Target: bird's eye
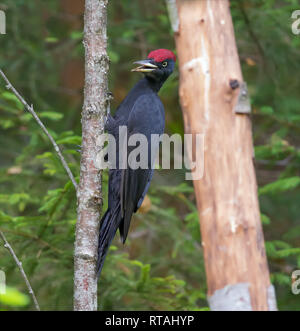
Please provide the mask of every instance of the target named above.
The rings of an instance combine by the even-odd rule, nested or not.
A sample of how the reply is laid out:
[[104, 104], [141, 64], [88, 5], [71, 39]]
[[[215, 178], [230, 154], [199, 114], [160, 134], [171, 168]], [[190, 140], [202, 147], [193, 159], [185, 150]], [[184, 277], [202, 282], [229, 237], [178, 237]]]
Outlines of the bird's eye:
[[168, 66], [168, 62], [163, 62], [162, 65], [162, 67], [167, 67]]

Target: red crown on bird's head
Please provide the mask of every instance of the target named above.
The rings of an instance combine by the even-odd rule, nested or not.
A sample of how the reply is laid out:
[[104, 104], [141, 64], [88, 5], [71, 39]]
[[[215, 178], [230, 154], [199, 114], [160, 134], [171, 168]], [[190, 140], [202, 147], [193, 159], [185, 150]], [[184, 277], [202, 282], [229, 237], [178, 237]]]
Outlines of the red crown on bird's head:
[[158, 49], [149, 53], [148, 58], [149, 59], [153, 59], [154, 61], [159, 63], [160, 62], [170, 59], [174, 60], [174, 62], [176, 62], [176, 58], [175, 54], [171, 51], [166, 49]]

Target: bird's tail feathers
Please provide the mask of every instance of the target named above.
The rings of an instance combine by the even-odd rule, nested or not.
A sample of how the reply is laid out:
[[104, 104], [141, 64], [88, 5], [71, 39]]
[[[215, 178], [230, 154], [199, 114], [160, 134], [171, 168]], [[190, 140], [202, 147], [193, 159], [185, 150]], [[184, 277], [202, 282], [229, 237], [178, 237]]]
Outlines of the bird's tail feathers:
[[97, 275], [99, 279], [99, 277], [103, 267], [105, 258], [108, 252], [108, 250], [114, 237], [119, 226], [121, 220], [120, 211], [120, 204], [112, 211], [108, 209], [101, 220], [99, 234], [98, 250], [97, 271]]

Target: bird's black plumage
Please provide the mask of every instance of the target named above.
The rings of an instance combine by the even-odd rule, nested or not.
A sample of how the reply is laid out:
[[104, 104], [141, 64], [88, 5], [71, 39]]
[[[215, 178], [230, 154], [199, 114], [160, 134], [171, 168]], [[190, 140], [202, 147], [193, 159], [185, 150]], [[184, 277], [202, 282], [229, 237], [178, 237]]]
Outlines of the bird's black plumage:
[[[176, 59], [174, 54], [167, 50], [155, 50], [150, 53], [147, 60], [138, 62], [141, 66], [134, 70], [145, 74], [145, 77], [138, 82], [119, 106], [114, 117], [109, 115], [106, 125], [107, 132], [115, 137], [116, 141], [117, 153], [116, 157], [117, 169], [109, 169], [109, 176], [108, 201], [108, 208], [102, 219], [100, 224], [98, 254], [97, 272], [99, 277], [101, 272], [108, 249], [118, 228], [123, 243], [125, 243], [129, 230], [132, 214], [138, 210], [142, 203], [149, 188], [153, 173], [154, 160], [151, 157], [151, 135], [154, 134], [160, 135], [164, 133], [165, 120], [163, 104], [157, 94], [165, 81], [173, 71]], [[119, 136], [119, 126], [126, 126], [128, 131], [128, 139], [134, 134], [143, 134], [146, 138], [148, 142], [148, 152], [147, 169], [132, 169], [128, 167], [125, 169], [121, 169], [118, 164], [121, 153], [127, 148], [127, 156], [136, 146], [131, 147], [127, 145], [128, 140], [124, 141], [124, 146], [123, 150], [119, 150], [119, 140], [124, 138]]]

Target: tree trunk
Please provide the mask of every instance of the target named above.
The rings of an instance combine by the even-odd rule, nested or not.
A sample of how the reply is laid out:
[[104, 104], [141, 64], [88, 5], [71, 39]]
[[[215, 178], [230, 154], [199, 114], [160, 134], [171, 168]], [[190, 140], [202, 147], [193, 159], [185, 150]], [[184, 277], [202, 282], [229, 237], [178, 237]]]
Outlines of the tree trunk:
[[98, 230], [102, 204], [101, 186], [102, 174], [96, 165], [97, 154], [101, 151], [102, 147], [100, 136], [104, 131], [105, 117], [109, 102], [107, 81], [109, 62], [106, 49], [107, 45], [106, 25], [107, 21], [107, 6], [108, 0], [85, 0], [84, 35], [85, 59], [85, 78], [84, 101], [82, 116], [82, 154], [80, 170], [80, 185], [77, 193], [78, 203], [78, 219], [76, 227], [75, 255], [74, 258], [75, 265], [74, 276], [74, 310], [97, 310], [97, 280], [95, 272], [96, 268], [98, 237]]
[[170, 15], [175, 33], [180, 69], [180, 97], [184, 118], [186, 133], [201, 133], [205, 134], [204, 171], [203, 179], [194, 181], [200, 221], [207, 279], [209, 303], [212, 310], [276, 310], [276, 303], [274, 290], [270, 282], [259, 209], [256, 178], [253, 163], [253, 150], [250, 117], [246, 114], [249, 109], [237, 51], [228, 0], [176, 0], [169, 0]]

